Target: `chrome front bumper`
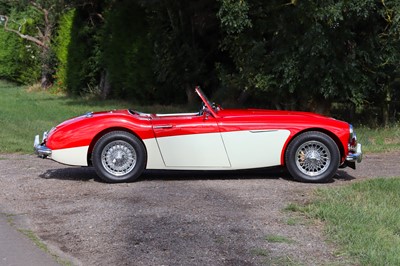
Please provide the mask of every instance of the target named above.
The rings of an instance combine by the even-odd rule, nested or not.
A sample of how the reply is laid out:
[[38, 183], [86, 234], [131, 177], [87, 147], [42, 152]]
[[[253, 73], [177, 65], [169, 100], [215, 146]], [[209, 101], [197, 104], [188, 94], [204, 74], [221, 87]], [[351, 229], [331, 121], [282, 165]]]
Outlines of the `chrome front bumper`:
[[354, 162], [360, 163], [362, 160], [362, 145], [359, 143], [358, 143], [356, 148], [356, 152], [349, 152], [349, 153], [346, 158], [346, 161], [349, 162], [356, 163]]
[[[34, 139], [34, 151], [39, 157], [44, 158], [51, 157], [52, 151], [52, 150], [47, 147], [46, 146], [43, 142], [41, 144], [39, 137], [39, 135], [36, 135]], [[44, 132], [43, 137], [43, 139], [44, 141], [47, 136], [47, 132]]]

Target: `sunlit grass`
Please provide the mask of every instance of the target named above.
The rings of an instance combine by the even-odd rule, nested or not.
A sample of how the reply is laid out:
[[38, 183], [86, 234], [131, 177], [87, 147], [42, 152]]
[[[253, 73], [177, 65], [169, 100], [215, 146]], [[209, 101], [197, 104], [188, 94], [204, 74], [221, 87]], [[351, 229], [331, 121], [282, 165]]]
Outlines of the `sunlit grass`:
[[356, 183], [349, 186], [323, 189], [317, 191], [317, 199], [312, 203], [302, 208], [298, 206], [297, 210], [300, 209], [312, 217], [324, 222], [327, 235], [340, 249], [340, 253], [350, 257], [354, 259], [356, 265], [400, 265], [400, 214], [399, 210], [400, 202], [400, 178], [393, 178], [391, 179], [375, 179]]
[[356, 128], [357, 137], [362, 144], [365, 152], [385, 152], [397, 150], [400, 150], [400, 125], [396, 124], [389, 127], [385, 127], [373, 129], [365, 127]]

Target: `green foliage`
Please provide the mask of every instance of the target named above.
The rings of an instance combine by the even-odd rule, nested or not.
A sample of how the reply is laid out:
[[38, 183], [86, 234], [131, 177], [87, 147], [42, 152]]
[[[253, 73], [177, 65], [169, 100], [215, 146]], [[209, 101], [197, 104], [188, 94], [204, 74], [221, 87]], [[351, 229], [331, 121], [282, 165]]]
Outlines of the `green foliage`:
[[187, 1], [180, 0], [178, 1], [158, 1], [156, 4], [147, 6], [150, 13], [151, 35], [154, 46], [154, 54], [155, 58], [154, 69], [158, 83], [158, 87], [155, 92], [163, 98], [159, 99], [175, 102], [191, 102], [193, 89], [197, 85], [203, 86], [207, 91], [209, 87], [217, 87], [215, 65], [215, 60], [221, 56], [219, 49], [219, 34], [218, 21], [216, 15], [218, 9], [217, 2], [213, 0], [205, 0], [199, 1], [195, 0]]
[[[39, 52], [36, 46], [29, 42], [20, 38], [13, 33], [2, 30], [0, 30], [0, 77], [6, 79], [23, 84], [29, 84], [34, 83], [39, 79], [40, 73], [40, 65]], [[10, 27], [20, 27], [22, 33], [29, 34], [34, 31], [34, 25], [36, 17], [34, 10], [27, 10], [29, 11], [18, 13], [12, 10], [11, 15], [16, 23]]]
[[107, 11], [105, 15], [105, 24], [99, 37], [101, 38], [100, 45], [101, 52], [100, 57], [103, 67], [109, 76], [109, 80], [112, 88], [111, 96], [124, 97], [128, 97], [139, 102], [144, 102], [152, 99], [152, 64], [152, 47], [147, 35], [149, 27], [146, 20], [146, 11], [134, 1], [125, 0], [119, 2]]
[[71, 34], [72, 26], [74, 21], [76, 10], [72, 9], [64, 14], [60, 19], [57, 32], [55, 39], [53, 48], [55, 52], [58, 61], [58, 65], [56, 71], [56, 75], [55, 79], [56, 79], [55, 85], [57, 90], [66, 91], [67, 89], [68, 60], [69, 58], [69, 47], [71, 43]]
[[249, 18], [249, 6], [247, 1], [241, 0], [240, 1], [234, 0], [221, 0], [221, 5], [220, 9], [218, 13], [218, 17], [220, 18], [222, 27], [228, 34], [236, 34], [240, 33], [247, 28], [252, 26], [251, 20]]
[[[224, 86], [248, 91], [254, 95], [260, 95], [269, 100], [274, 107], [329, 111], [333, 101], [350, 101], [356, 106], [365, 106], [366, 104], [383, 105], [388, 97], [393, 94], [389, 87], [397, 76], [400, 51], [399, 32], [400, 27], [399, 16], [399, 1], [379, 2], [373, 0], [357, 1], [293, 1], [285, 5], [280, 1], [233, 1], [223, 0], [219, 14], [221, 25], [225, 32], [222, 42], [222, 48], [229, 52], [232, 62], [232, 66], [222, 65], [220, 72], [220, 78]], [[236, 9], [240, 6], [249, 6], [238, 10], [248, 13], [238, 15]], [[233, 8], [233, 12], [226, 12], [229, 8]]]
[[[22, 32], [36, 37], [38, 27], [42, 32], [46, 28], [40, 8], [33, 7], [32, 3], [50, 9], [49, 19], [55, 38], [50, 37], [58, 63], [56, 69], [56, 88], [77, 95], [95, 92], [105, 97], [131, 98], [141, 102], [157, 102], [180, 103], [193, 101], [193, 87], [200, 84], [209, 94], [233, 105], [248, 103], [265, 108], [298, 109], [330, 114], [339, 106], [344, 108], [342, 119], [347, 120], [367, 115], [376, 124], [395, 122], [399, 119], [400, 95], [400, 2], [393, 0], [380, 1], [372, 0], [353, 1], [341, 0], [312, 1], [210, 0], [175, 0], [135, 1], [93, 0], [81, 1], [45, 0], [27, 1], [0, 0], [0, 11], [11, 15], [15, 23], [11, 23], [13, 30], [21, 27]], [[38, 79], [39, 65], [42, 77], [54, 73], [55, 64], [52, 49], [39, 51], [14, 35], [0, 32], [0, 77], [24, 83], [29, 83]]]
[[73, 16], [71, 13], [72, 24], [67, 23], [65, 30], [70, 30], [69, 43], [64, 46], [67, 49], [63, 51], [67, 53], [67, 62], [65, 63], [65, 84], [68, 92], [74, 95], [85, 94], [87, 88], [95, 86], [98, 84], [99, 70], [100, 61], [97, 57], [97, 52], [99, 44], [96, 38], [97, 25], [88, 23], [90, 16], [87, 10], [78, 8], [73, 12]]

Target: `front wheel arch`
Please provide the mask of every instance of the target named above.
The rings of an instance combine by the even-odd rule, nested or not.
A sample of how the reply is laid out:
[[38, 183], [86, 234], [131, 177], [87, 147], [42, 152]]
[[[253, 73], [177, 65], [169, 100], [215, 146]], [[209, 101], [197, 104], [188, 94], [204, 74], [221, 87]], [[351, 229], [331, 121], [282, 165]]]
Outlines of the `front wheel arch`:
[[281, 165], [284, 166], [286, 165], [285, 159], [287, 148], [294, 139], [300, 135], [307, 132], [319, 132], [328, 135], [336, 144], [338, 148], [340, 153], [341, 163], [343, 163], [345, 158], [345, 149], [339, 137], [330, 131], [323, 128], [309, 128], [307, 129], [296, 133], [296, 134], [289, 138], [287, 142], [284, 147], [284, 151], [281, 155]]
[[341, 156], [340, 145], [329, 135], [319, 131], [306, 131], [294, 137], [287, 146], [285, 150], [284, 161], [286, 168], [294, 179], [303, 182], [325, 182], [333, 177], [336, 173], [341, 161]]

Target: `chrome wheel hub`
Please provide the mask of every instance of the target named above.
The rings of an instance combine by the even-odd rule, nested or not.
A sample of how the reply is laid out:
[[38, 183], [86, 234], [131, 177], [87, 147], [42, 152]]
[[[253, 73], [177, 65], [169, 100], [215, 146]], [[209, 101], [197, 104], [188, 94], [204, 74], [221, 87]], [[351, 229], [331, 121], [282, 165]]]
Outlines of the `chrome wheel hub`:
[[126, 174], [132, 171], [136, 164], [137, 157], [135, 149], [127, 142], [118, 140], [111, 142], [105, 146], [102, 152], [101, 157], [101, 161], [103, 166], [106, 171], [115, 176], [121, 176]]
[[316, 176], [321, 174], [325, 172], [328, 168], [331, 162], [331, 155], [328, 148], [322, 143], [318, 141], [309, 141], [304, 143], [297, 149], [296, 154], [296, 165], [299, 170], [303, 173], [309, 176]]

